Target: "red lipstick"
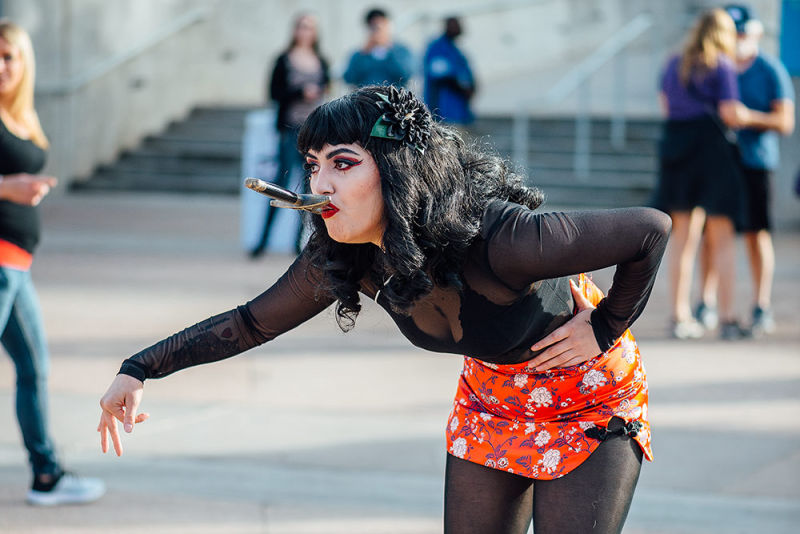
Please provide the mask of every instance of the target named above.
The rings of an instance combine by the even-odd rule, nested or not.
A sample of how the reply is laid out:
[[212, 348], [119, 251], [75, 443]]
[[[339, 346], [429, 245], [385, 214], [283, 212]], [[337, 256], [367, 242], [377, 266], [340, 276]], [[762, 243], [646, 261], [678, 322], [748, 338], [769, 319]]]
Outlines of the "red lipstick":
[[335, 215], [339, 210], [340, 209], [333, 204], [331, 203], [326, 206], [325, 207], [321, 213], [321, 216], [325, 219], [327, 219]]

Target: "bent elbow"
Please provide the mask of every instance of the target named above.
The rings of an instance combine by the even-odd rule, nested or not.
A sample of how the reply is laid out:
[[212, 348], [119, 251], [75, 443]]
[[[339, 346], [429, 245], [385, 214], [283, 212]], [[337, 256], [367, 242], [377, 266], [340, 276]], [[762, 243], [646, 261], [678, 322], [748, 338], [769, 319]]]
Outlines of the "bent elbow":
[[642, 208], [647, 210], [647, 220], [650, 226], [652, 232], [666, 238], [670, 234], [672, 227], [672, 219], [668, 214], [660, 210], [653, 208]]
[[782, 135], [786, 136], [790, 136], [794, 132], [795, 126], [795, 122], [794, 117], [789, 117], [788, 119], [784, 120], [779, 131]]

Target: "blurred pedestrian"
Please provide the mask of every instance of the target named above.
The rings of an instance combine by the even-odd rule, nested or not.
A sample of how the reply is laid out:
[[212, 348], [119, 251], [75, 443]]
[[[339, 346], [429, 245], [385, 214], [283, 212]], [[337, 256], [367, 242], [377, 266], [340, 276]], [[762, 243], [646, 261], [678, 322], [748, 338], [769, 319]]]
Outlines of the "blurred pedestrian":
[[56, 183], [56, 178], [39, 174], [44, 165], [48, 143], [33, 105], [35, 64], [31, 40], [26, 31], [6, 19], [0, 19], [0, 341], [14, 363], [16, 374], [16, 414], [32, 470], [32, 484], [27, 496], [28, 503], [39, 505], [53, 505], [94, 501], [103, 495], [105, 488], [101, 480], [77, 477], [65, 471], [57, 459], [48, 427], [48, 396], [47, 385], [49, 357], [39, 304], [31, 278], [30, 269], [39, 237], [39, 218], [37, 206]]
[[735, 147], [735, 134], [730, 130], [741, 125], [747, 109], [740, 103], [733, 58], [736, 46], [736, 29], [730, 16], [723, 9], [713, 9], [702, 14], [691, 31], [681, 53], [669, 59], [661, 79], [661, 103], [666, 116], [659, 153], [659, 178], [653, 205], [671, 214], [673, 226], [669, 264], [673, 336], [680, 339], [700, 338], [705, 330], [693, 317], [690, 305], [690, 291], [694, 263], [704, 224], [709, 245], [711, 261], [719, 274], [719, 309], [722, 321], [721, 337], [734, 338], [745, 335], [734, 314], [735, 247], [734, 223], [743, 213], [744, 200], [743, 184]]
[[[740, 149], [743, 175], [745, 180], [747, 213], [743, 225], [737, 229], [744, 234], [753, 285], [753, 300], [750, 331], [754, 336], [772, 333], [776, 327], [771, 307], [772, 284], [775, 265], [775, 256], [770, 231], [772, 226], [770, 205], [771, 175], [779, 166], [779, 135], [790, 135], [794, 128], [794, 91], [788, 72], [779, 60], [761, 51], [759, 44], [764, 32], [764, 27], [752, 8], [746, 5], [728, 5], [725, 9], [735, 22], [737, 33], [736, 59], [738, 87], [741, 101], [748, 109], [742, 121], [742, 129], [738, 131], [738, 145]], [[709, 264], [705, 246], [701, 258], [701, 300], [695, 310], [695, 317], [708, 328], [714, 326], [716, 315], [717, 271]]]
[[462, 26], [458, 17], [447, 17], [443, 35], [431, 42], [426, 51], [424, 59], [424, 101], [433, 114], [445, 122], [455, 125], [466, 125], [472, 122], [474, 118], [469, 102], [475, 93], [476, 85], [468, 60], [457, 46], [455, 41], [462, 33]]
[[[433, 120], [425, 105], [409, 91], [391, 86], [369, 86], [316, 108], [299, 133], [299, 147], [305, 155], [312, 193], [332, 198], [314, 222], [315, 232], [301, 255], [280, 279], [253, 300], [179, 332], [126, 359], [101, 402], [101, 449], [107, 452], [109, 434], [117, 455], [122, 453], [118, 420], [128, 433], [147, 415], [137, 414], [145, 380], [164, 377], [183, 368], [228, 358], [284, 334], [333, 305], [341, 330], [351, 330], [366, 297], [385, 310], [410, 342], [429, 351], [457, 354], [465, 361], [447, 428], [447, 456], [445, 472], [445, 533], [524, 533], [532, 517], [537, 532], [619, 534], [628, 511], [644, 457], [651, 459], [646, 380], [639, 351], [628, 329], [646, 306], [669, 235], [670, 218], [655, 209], [639, 208], [571, 213], [538, 213], [542, 192], [526, 186], [503, 160], [465, 142], [452, 128]], [[614, 284], [606, 298], [582, 276], [577, 286], [569, 275], [615, 265]]]
[[368, 11], [365, 17], [365, 22], [368, 29], [368, 38], [363, 48], [353, 53], [343, 76], [345, 82], [354, 86], [361, 86], [375, 84], [390, 84], [403, 87], [407, 85], [414, 72], [414, 62], [413, 55], [407, 47], [394, 41], [392, 33], [392, 24], [386, 11], [379, 8], [373, 8]]
[[[303, 159], [297, 148], [297, 132], [309, 114], [323, 101], [329, 85], [328, 63], [320, 53], [317, 21], [315, 17], [309, 14], [299, 14], [295, 20], [291, 41], [287, 49], [281, 53], [274, 64], [269, 85], [269, 98], [277, 104], [277, 121], [276, 126], [279, 133], [279, 163], [277, 175], [273, 182], [285, 187], [289, 185], [291, 177], [302, 173]], [[268, 206], [261, 238], [250, 254], [254, 258], [263, 254], [267, 247], [271, 228], [277, 209]], [[296, 250], [300, 250], [302, 223], [296, 237]]]

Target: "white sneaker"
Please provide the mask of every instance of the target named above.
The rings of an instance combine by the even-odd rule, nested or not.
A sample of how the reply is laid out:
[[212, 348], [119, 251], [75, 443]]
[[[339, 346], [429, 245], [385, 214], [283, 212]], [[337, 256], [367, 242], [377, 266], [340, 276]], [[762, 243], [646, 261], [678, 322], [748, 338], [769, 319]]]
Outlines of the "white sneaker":
[[89, 503], [97, 500], [105, 494], [106, 488], [104, 482], [98, 478], [79, 477], [70, 473], [64, 473], [58, 481], [51, 489], [46, 491], [31, 489], [27, 495], [27, 502], [32, 505], [43, 506], [54, 506], [66, 504], [78, 504]]
[[685, 340], [690, 339], [698, 339], [703, 337], [705, 331], [702, 325], [693, 318], [688, 320], [675, 322], [672, 323], [672, 336], [677, 339]]

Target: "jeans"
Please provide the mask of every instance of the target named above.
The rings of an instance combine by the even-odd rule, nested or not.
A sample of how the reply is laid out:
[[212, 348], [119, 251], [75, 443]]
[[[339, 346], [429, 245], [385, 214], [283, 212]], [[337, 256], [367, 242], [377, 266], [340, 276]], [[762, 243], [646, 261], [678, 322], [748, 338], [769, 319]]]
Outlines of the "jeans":
[[16, 413], [34, 475], [57, 473], [60, 469], [55, 457], [54, 448], [47, 429], [47, 379], [49, 368], [49, 358], [38, 299], [29, 272], [0, 266], [0, 323], [3, 327], [0, 341], [13, 361], [16, 369]]
[[[292, 177], [293, 172], [302, 168], [305, 161], [302, 155], [297, 151], [298, 129], [282, 130], [279, 135], [279, 148], [278, 153], [279, 165], [277, 174], [273, 182], [283, 187], [289, 187]], [[274, 218], [277, 213], [278, 209], [270, 206], [267, 210], [261, 238], [259, 242], [252, 252], [254, 255], [263, 252], [267, 246], [270, 231]], [[302, 226], [296, 238], [296, 245], [299, 253], [300, 242], [302, 231]], [[306, 192], [307, 182], [304, 181], [303, 188], [300, 192]]]

